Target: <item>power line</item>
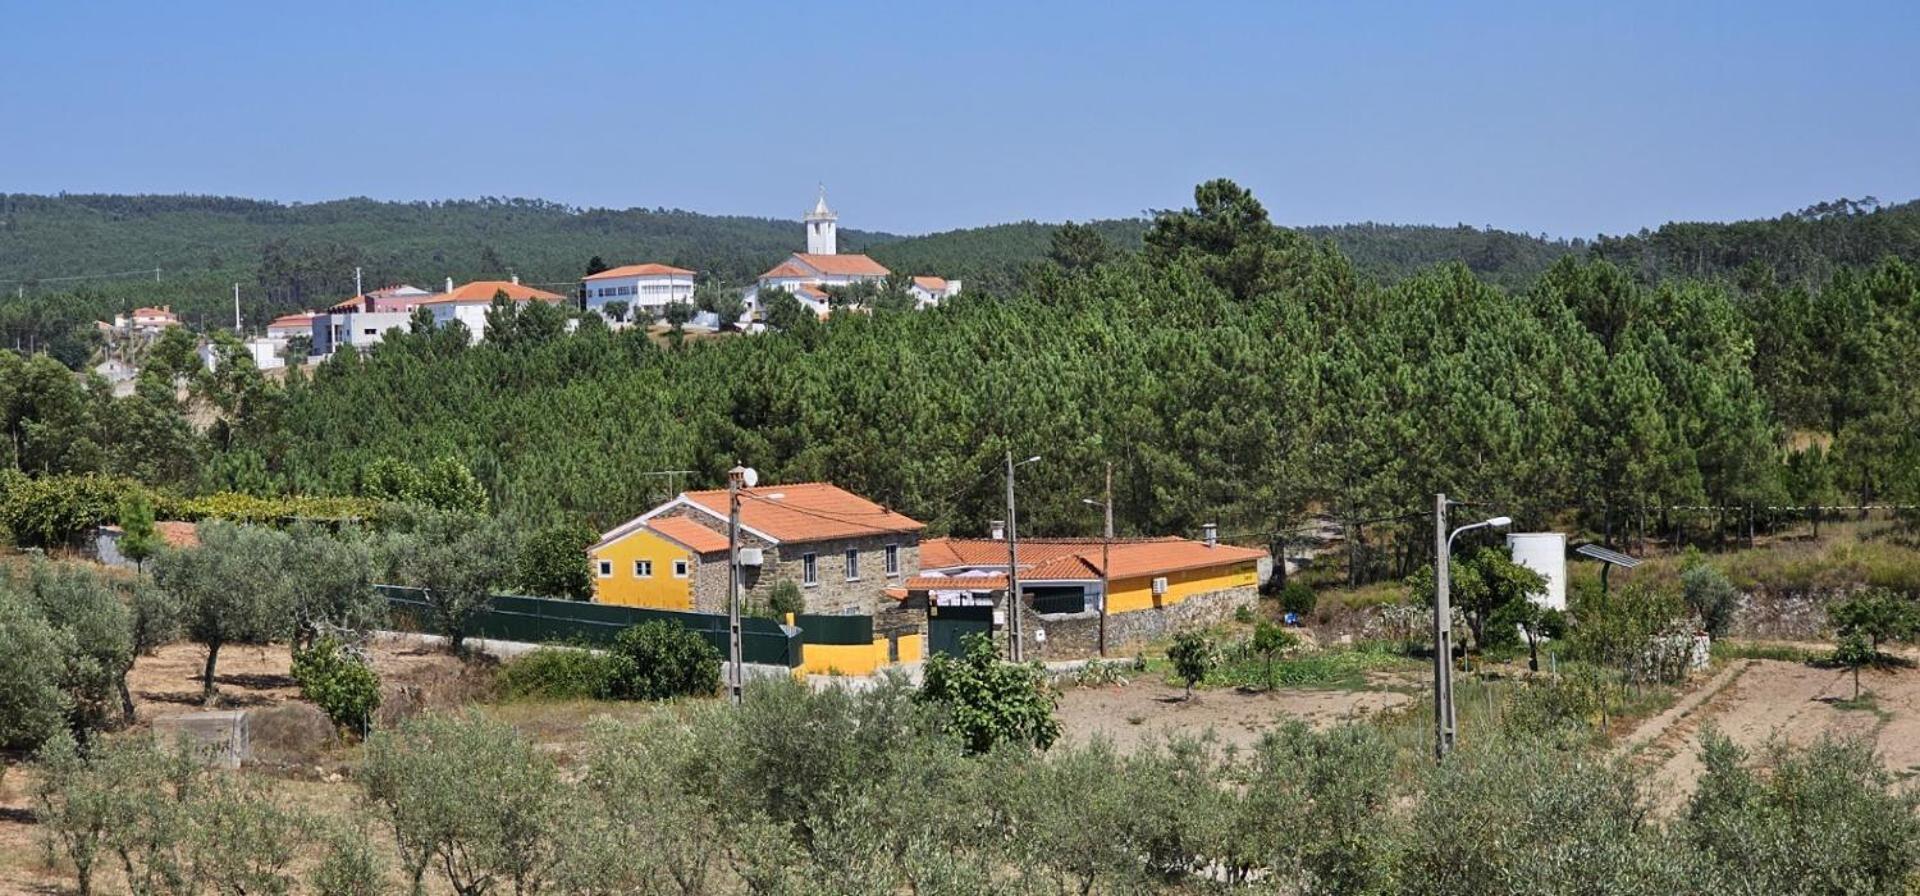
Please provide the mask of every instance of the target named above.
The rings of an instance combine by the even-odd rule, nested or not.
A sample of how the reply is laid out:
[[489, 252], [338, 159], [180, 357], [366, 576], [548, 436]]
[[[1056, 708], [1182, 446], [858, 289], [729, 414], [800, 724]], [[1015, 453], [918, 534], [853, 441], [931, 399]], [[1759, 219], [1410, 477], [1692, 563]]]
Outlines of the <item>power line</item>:
[[100, 279], [153, 274], [157, 283], [161, 268], [151, 268], [138, 270], [108, 273], [46, 277], [21, 278], [0, 280], [0, 283], [37, 284], [94, 279]]

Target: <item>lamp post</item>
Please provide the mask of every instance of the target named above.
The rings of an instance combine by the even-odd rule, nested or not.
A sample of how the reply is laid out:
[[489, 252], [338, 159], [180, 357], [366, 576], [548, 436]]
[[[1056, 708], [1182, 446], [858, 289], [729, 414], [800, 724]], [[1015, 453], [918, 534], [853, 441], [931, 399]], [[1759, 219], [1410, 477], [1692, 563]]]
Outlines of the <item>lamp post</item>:
[[1112, 463], [1107, 463], [1104, 500], [1083, 498], [1082, 503], [1102, 508], [1104, 516], [1101, 568], [1101, 589], [1097, 645], [1098, 656], [1105, 658], [1107, 650], [1107, 627], [1108, 605], [1111, 581], [1109, 570], [1110, 564], [1110, 549], [1114, 534], [1112, 495]]
[[729, 586], [728, 616], [729, 622], [729, 672], [728, 677], [731, 701], [736, 707], [743, 701], [743, 660], [741, 606], [741, 576], [739, 555], [741, 490], [757, 484], [758, 472], [741, 464], [728, 470], [729, 516], [728, 532]]
[[1019, 663], [1023, 657], [1022, 630], [1022, 605], [1018, 580], [1017, 527], [1014, 475], [1015, 468], [1039, 461], [1040, 457], [1036, 455], [1016, 463], [1009, 449], [1005, 456], [1007, 519], [1007, 538], [1009, 546], [1008, 587], [1008, 607], [1009, 659]]
[[1435, 572], [1436, 592], [1434, 610], [1434, 645], [1436, 759], [1443, 759], [1453, 749], [1457, 731], [1457, 722], [1453, 697], [1451, 657], [1452, 649], [1450, 590], [1450, 556], [1454, 540], [1463, 533], [1481, 528], [1503, 528], [1511, 524], [1511, 519], [1503, 516], [1495, 517], [1449, 531], [1447, 527], [1447, 510], [1451, 503], [1443, 493], [1435, 496], [1436, 565]]

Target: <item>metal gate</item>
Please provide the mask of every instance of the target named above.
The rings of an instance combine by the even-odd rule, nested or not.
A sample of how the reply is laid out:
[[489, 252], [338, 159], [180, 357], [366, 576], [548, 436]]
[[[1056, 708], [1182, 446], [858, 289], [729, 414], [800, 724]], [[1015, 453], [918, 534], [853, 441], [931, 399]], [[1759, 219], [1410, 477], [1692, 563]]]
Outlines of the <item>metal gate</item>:
[[928, 634], [928, 649], [933, 654], [961, 655], [964, 651], [966, 637], [975, 634], [991, 636], [993, 625], [993, 608], [989, 606], [934, 606], [929, 609]]

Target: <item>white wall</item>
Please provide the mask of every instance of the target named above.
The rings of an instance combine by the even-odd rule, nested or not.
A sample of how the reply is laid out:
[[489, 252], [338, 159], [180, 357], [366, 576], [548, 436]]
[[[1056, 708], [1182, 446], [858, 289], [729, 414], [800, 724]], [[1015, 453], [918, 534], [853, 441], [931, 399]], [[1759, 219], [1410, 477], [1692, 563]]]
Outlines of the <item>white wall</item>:
[[1535, 602], [1559, 610], [1566, 610], [1566, 538], [1563, 533], [1543, 532], [1539, 533], [1513, 533], [1507, 536], [1513, 562], [1539, 573], [1546, 581], [1546, 594], [1532, 595]]
[[655, 318], [661, 316], [666, 305], [674, 303], [691, 303], [695, 284], [691, 275], [651, 275], [584, 281], [587, 290], [586, 307], [590, 310], [600, 311], [607, 302], [623, 302], [629, 306], [630, 313], [643, 308]]

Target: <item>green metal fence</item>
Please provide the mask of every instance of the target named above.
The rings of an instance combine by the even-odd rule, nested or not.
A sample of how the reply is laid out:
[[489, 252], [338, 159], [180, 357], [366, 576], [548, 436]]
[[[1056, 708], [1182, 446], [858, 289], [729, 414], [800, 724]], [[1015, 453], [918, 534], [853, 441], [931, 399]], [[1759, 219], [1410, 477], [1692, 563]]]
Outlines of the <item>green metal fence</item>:
[[795, 623], [802, 631], [802, 640], [806, 643], [841, 645], [863, 645], [873, 643], [873, 617], [865, 615], [830, 615], [796, 614]]
[[[625, 628], [652, 621], [668, 621], [698, 632], [724, 656], [729, 650], [727, 617], [723, 615], [662, 610], [499, 594], [469, 632], [468, 636], [531, 643], [558, 642], [597, 644], [610, 643], [615, 635]], [[790, 632], [772, 620], [757, 618], [742, 619], [742, 649], [745, 662], [796, 667], [803, 663], [803, 642], [799, 631]], [[420, 589], [380, 584], [376, 588], [388, 601], [392, 626], [403, 631], [432, 632], [432, 610]]]

